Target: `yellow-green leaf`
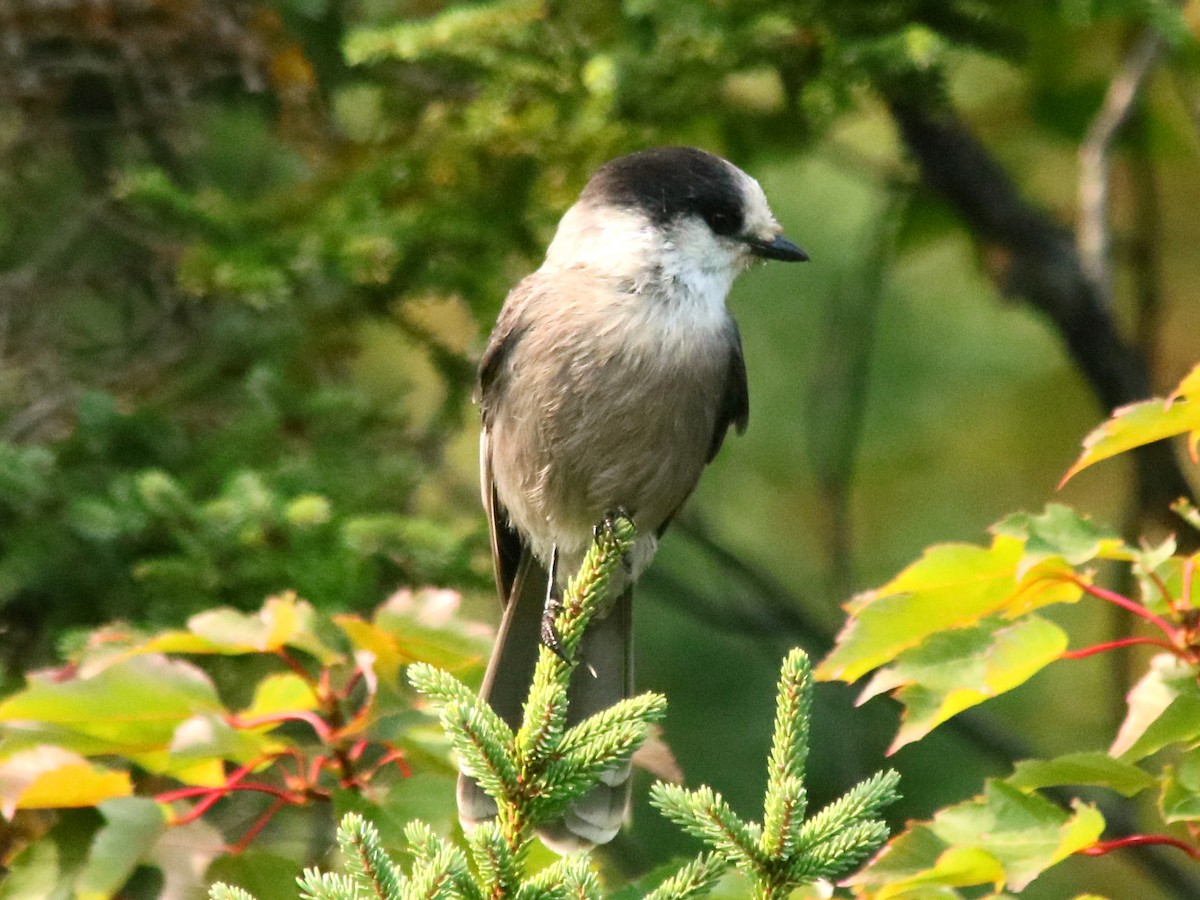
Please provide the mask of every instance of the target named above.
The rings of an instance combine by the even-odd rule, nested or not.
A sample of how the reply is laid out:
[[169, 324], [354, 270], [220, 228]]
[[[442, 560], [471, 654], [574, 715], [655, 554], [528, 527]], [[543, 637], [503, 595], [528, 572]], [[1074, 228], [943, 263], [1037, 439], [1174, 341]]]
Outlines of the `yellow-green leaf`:
[[478, 663], [490, 640], [480, 641], [480, 631], [457, 615], [461, 599], [457, 592], [433, 589], [414, 591], [399, 591], [375, 615], [375, 625], [390, 637], [404, 662], [424, 662], [453, 672]]
[[1093, 751], [1068, 754], [1049, 760], [1025, 760], [1017, 763], [1013, 774], [1006, 780], [1008, 784], [1025, 791], [1060, 785], [1084, 785], [1104, 787], [1115, 791], [1127, 797], [1131, 797], [1157, 783], [1153, 776], [1131, 763], [1116, 759], [1105, 753]]
[[170, 743], [165, 751], [149, 751], [136, 757], [140, 764], [154, 771], [171, 776], [186, 783], [209, 786], [219, 785], [225, 780], [224, 761], [243, 764], [262, 758], [281, 746], [262, 730], [233, 728], [223, 715], [198, 714], [184, 721], [175, 729]]
[[1023, 542], [1000, 534], [989, 548], [960, 544], [939, 545], [927, 549], [921, 559], [906, 568], [890, 582], [873, 591], [862, 594], [845, 605], [850, 617], [837, 639], [835, 648], [816, 669], [816, 677], [827, 680], [840, 679], [850, 683], [938, 632], [968, 624], [1001, 608], [1016, 587], [1016, 568], [1022, 556]]
[[245, 761], [269, 748], [263, 736], [230, 728], [226, 722], [228, 714], [207, 675], [188, 662], [155, 655], [129, 657], [75, 679], [31, 678], [27, 688], [0, 702], [0, 734], [10, 752], [38, 745], [53, 745], [85, 756], [120, 755], [151, 771], [198, 783], [211, 783], [219, 774], [222, 759]]
[[155, 746], [167, 747], [176, 726], [196, 713], [224, 711], [209, 676], [187, 662], [154, 655], [136, 657], [117, 662], [89, 675], [67, 680], [32, 677], [25, 689], [0, 702], [0, 727], [5, 737], [19, 741], [24, 735], [41, 732], [61, 734], [63, 741], [51, 741], [66, 747], [78, 742], [77, 751], [89, 756], [98, 752], [124, 754]]
[[1193, 822], [1200, 821], [1200, 748], [1193, 748], [1181, 756], [1177, 764], [1164, 767], [1162, 789], [1159, 804], [1165, 821], [1174, 823], [1182, 821]]
[[1104, 820], [1093, 807], [1077, 803], [1069, 813], [1037, 794], [1026, 794], [1000, 781], [988, 781], [983, 796], [939, 811], [932, 821], [912, 825], [888, 845], [867, 868], [849, 880], [851, 884], [872, 886], [874, 900], [898, 898], [923, 885], [945, 885], [955, 887], [983, 885], [1020, 891], [1042, 872], [1076, 852], [1096, 842], [1103, 830]]
[[107, 799], [131, 795], [133, 786], [127, 773], [104, 768], [90, 762], [80, 755], [55, 746], [41, 746], [24, 750], [0, 760], [0, 811], [9, 820], [18, 809], [44, 809], [94, 806]]
[[378, 626], [353, 615], [338, 615], [333, 617], [335, 624], [346, 634], [355, 650], [355, 658], [363, 665], [362, 653], [369, 654], [371, 668], [374, 672], [376, 682], [392, 687], [399, 683], [399, 672], [406, 659], [401, 655], [395, 637]]
[[920, 559], [903, 570], [894, 580], [875, 590], [859, 595], [846, 605], [849, 617], [828, 657], [816, 668], [816, 677], [825, 680], [839, 679], [849, 683], [926, 641], [936, 634], [971, 626], [997, 613], [1013, 618], [1050, 603], [1073, 602], [1081, 596], [1072, 568], [1060, 557], [1038, 556], [1030, 566], [1024, 538], [998, 532], [989, 547], [959, 544], [940, 545], [928, 548]]
[[1080, 471], [1097, 462], [1149, 443], [1185, 433], [1189, 433], [1188, 446], [1194, 460], [1197, 455], [1197, 443], [1200, 439], [1200, 365], [1196, 365], [1167, 398], [1147, 400], [1122, 407], [1114, 411], [1110, 419], [1092, 431], [1083, 441], [1084, 450], [1062, 479], [1063, 484]]
[[1094, 523], [1091, 519], [1062, 504], [1049, 504], [1038, 514], [1018, 513], [1008, 516], [992, 527], [991, 532], [1018, 538], [1025, 542], [1025, 559], [1022, 572], [1045, 560], [1060, 558], [1071, 566], [1079, 566], [1098, 558], [1109, 559], [1129, 559], [1135, 551], [1124, 544], [1119, 535]]
[[251, 705], [241, 712], [241, 717], [249, 719], [295, 711], [307, 711], [315, 709], [319, 706], [319, 700], [308, 681], [293, 672], [285, 672], [270, 675], [262, 679], [256, 687]]
[[1195, 668], [1164, 652], [1152, 659], [1148, 670], [1130, 692], [1127, 699], [1128, 712], [1109, 753], [1130, 761], [1141, 759], [1172, 743], [1187, 742], [1200, 738], [1200, 687], [1197, 683]]
[[895, 697], [904, 705], [903, 722], [888, 752], [893, 753], [901, 747], [924, 736], [938, 725], [960, 712], [1020, 685], [1060, 656], [1067, 645], [1067, 635], [1056, 625], [1038, 616], [1029, 616], [1011, 623], [997, 616], [976, 625], [933, 635], [919, 646], [900, 655], [894, 664], [879, 670], [864, 689], [860, 703], [885, 690], [895, 690]]
[[258, 612], [249, 614], [226, 608], [205, 611], [190, 618], [186, 629], [167, 632], [149, 640], [136, 652], [240, 655], [250, 653], [276, 652], [286, 647], [293, 647], [309, 653], [324, 664], [334, 663], [340, 656], [322, 641], [315, 630], [316, 616], [311, 604], [297, 598], [291, 591], [269, 598]]

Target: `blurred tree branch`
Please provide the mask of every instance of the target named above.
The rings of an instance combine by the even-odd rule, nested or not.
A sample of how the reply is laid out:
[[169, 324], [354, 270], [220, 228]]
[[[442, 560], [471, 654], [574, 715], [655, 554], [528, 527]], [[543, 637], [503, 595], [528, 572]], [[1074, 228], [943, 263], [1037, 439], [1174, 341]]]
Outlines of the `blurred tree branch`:
[[[1120, 334], [1097, 285], [1088, 276], [1071, 234], [1025, 200], [1011, 178], [948, 105], [935, 106], [911, 97], [891, 97], [888, 104], [904, 142], [920, 166], [924, 180], [953, 206], [975, 236], [986, 246], [994, 277], [1004, 295], [1021, 297], [1049, 318], [1059, 333], [1067, 349], [1105, 411], [1150, 396], [1151, 390], [1147, 364], [1135, 348]], [[1176, 526], [1177, 522], [1167, 519], [1167, 507], [1175, 498], [1193, 494], [1169, 443], [1161, 442], [1142, 449], [1135, 456], [1139, 518]]]
[[805, 444], [816, 474], [821, 503], [822, 525], [829, 562], [828, 595], [846, 597], [856, 589], [854, 533], [851, 504], [870, 388], [870, 363], [875, 344], [876, 326], [888, 275], [895, 256], [897, 238], [911, 192], [911, 186], [897, 184], [864, 241], [866, 246], [854, 272], [838, 280], [833, 301], [825, 304], [824, 351], [819, 357], [806, 395], [806, 417], [810, 424]]
[[1101, 107], [1093, 119], [1079, 151], [1079, 207], [1076, 239], [1084, 272], [1101, 302], [1111, 304], [1112, 278], [1108, 206], [1111, 152], [1115, 139], [1136, 104], [1142, 89], [1161, 55], [1165, 42], [1154, 28], [1146, 27], [1111, 82]]

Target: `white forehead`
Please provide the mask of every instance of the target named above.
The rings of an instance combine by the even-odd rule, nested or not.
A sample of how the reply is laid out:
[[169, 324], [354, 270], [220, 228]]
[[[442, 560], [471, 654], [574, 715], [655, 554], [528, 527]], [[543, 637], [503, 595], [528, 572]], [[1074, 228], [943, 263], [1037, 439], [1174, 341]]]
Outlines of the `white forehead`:
[[732, 164], [725, 161], [735, 174], [743, 197], [744, 233], [748, 235], [765, 236], [773, 236], [779, 232], [779, 226], [770, 208], [764, 192], [757, 180]]

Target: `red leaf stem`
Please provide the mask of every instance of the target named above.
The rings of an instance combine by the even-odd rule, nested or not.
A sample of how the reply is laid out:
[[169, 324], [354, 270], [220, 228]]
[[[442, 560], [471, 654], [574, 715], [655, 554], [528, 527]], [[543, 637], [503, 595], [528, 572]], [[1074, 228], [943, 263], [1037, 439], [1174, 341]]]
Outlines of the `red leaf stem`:
[[1108, 841], [1101, 841], [1079, 851], [1080, 854], [1091, 856], [1101, 856], [1113, 851], [1129, 847], [1152, 845], [1164, 845], [1174, 847], [1185, 853], [1191, 858], [1200, 860], [1200, 848], [1179, 839], [1167, 835], [1155, 834], [1153, 835], [1135, 835]]
[[281, 798], [275, 800], [267, 810], [255, 821], [238, 842], [228, 850], [233, 854], [239, 854], [245, 850], [251, 842], [277, 813], [289, 802]]
[[191, 787], [163, 793], [156, 796], [156, 802], [169, 803], [178, 799], [184, 799], [194, 796], [208, 795], [187, 814], [186, 820], [179, 820], [178, 824], [197, 818], [214, 805], [220, 798], [233, 789], [261, 763], [260, 759], [239, 768], [229, 775], [223, 784], [216, 787]]
[[1076, 650], [1062, 652], [1060, 659], [1073, 660], [1082, 659], [1092, 655], [1132, 645], [1148, 645], [1155, 646], [1165, 649], [1182, 658], [1186, 658], [1186, 654], [1173, 644], [1159, 639], [1144, 637], [1130, 637], [1101, 643]]
[[1164, 619], [1153, 613], [1140, 604], [1120, 594], [1087, 582], [1080, 578], [1076, 577], [1069, 579], [1087, 593], [1099, 599], [1103, 599], [1128, 611], [1159, 628], [1172, 642], [1178, 638], [1178, 631], [1177, 627]]
[[283, 647], [279, 647], [274, 654], [311, 687], [315, 693], [317, 693], [318, 683], [313, 677], [310, 672]]
[[404, 778], [411, 777], [411, 770], [407, 763], [401, 750], [397, 749], [391, 749], [386, 753], [372, 766], [365, 772], [361, 773], [361, 779], [365, 782], [369, 781], [380, 771], [394, 762]]

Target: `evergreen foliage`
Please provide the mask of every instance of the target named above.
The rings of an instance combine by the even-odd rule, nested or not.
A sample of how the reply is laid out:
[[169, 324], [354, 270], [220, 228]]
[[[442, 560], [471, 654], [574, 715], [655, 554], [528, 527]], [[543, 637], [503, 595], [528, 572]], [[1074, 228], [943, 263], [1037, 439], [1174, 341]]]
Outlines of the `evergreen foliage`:
[[[665, 698], [651, 693], [630, 698], [564, 731], [573, 654], [590, 620], [606, 599], [608, 583], [635, 539], [632, 521], [618, 516], [602, 525], [578, 575], [570, 581], [555, 623], [563, 653], [541, 646], [520, 729], [515, 734], [486, 703], [448, 673], [422, 662], [409, 667], [410, 682], [441, 707], [440, 717], [464, 767], [497, 803], [497, 819], [478, 826], [465, 837], [473, 867], [462, 851], [438, 837], [423, 823], [409, 823], [405, 836], [414, 861], [408, 874], [401, 872], [382, 848], [377, 830], [358, 815], [346, 815], [337, 833], [347, 875], [306, 871], [301, 881], [302, 896], [311, 900], [349, 900], [366, 895], [395, 900], [422, 898], [601, 898], [604, 892], [586, 854], [571, 855], [529, 876], [525, 865], [537, 826], [553, 821], [569, 803], [597, 785], [604, 770], [626, 763], [665, 712]], [[652, 801], [670, 818], [714, 848], [684, 865], [648, 895], [655, 900], [680, 900], [705, 894], [729, 866], [742, 871], [763, 900], [785, 898], [794, 888], [842, 873], [883, 844], [889, 833], [878, 812], [896, 799], [897, 773], [889, 771], [861, 784], [805, 823], [804, 762], [807, 756], [812, 685], [810, 664], [804, 652], [796, 649], [785, 659], [777, 691], [775, 727], [765, 805], [768, 828], [742, 822], [711, 788], [689, 789], [656, 783]], [[224, 885], [212, 889], [211, 900], [234, 900]]]
[[[773, 341], [746, 340], [758, 411], [737, 481], [721, 463], [705, 480], [712, 533], [754, 547], [770, 578], [708, 543], [684, 590], [675, 581], [695, 524], [684, 515], [645, 585], [647, 599], [685, 596], [717, 647], [750, 635], [770, 650], [823, 638], [803, 616], [900, 567], [924, 543], [968, 537], [1015, 502], [1035, 508], [1060, 471], [1063, 448], [1093, 415], [1068, 365], [1085, 375], [1107, 407], [1139, 400], [1196, 359], [1191, 221], [1199, 60], [1193, 7], [1168, 0], [1058, 3], [900, 0], [601, 0], [445, 2], [58, 0], [19, 4], [0, 46], [0, 666], [0, 897], [185, 895], [221, 878], [266, 897], [303, 866], [328, 866], [335, 823], [350, 811], [372, 823], [389, 853], [408, 846], [426, 864], [402, 870], [418, 892], [434, 892], [465, 872], [551, 896], [561, 883], [594, 892], [592, 869], [569, 859], [532, 874], [503, 857], [501, 829], [483, 830], [477, 850], [449, 850], [453, 775], [447, 740], [423, 713], [402, 673], [416, 661], [430, 698], [448, 710], [497, 789], [520, 795], [515, 766], [543, 767], [547, 795], [528, 805], [541, 817], [583, 788], [603, 759], [626, 754], [653, 699], [562, 731], [554, 676], [541, 687], [538, 717], [518, 735], [492, 727], [448, 669], [469, 684], [486, 649], [467, 620], [492, 587], [469, 450], [474, 354], [507, 289], [532, 266], [590, 170], [615, 154], [655, 143], [701, 144], [758, 173], [814, 258], [799, 299], [769, 280], [740, 317]], [[1112, 534], [1061, 505], [1004, 519], [984, 546], [937, 545], [892, 582], [847, 605], [850, 621], [817, 676], [856, 681], [901, 703], [906, 797], [923, 816], [837, 890], [866, 899], [912, 889], [942, 896], [1006, 896], [1070, 856], [1114, 853], [1115, 895], [1199, 896], [1194, 561], [1188, 531], [1200, 517], [1187, 503], [1170, 519], [1162, 503], [1145, 539]], [[732, 767], [722, 796], [663, 788], [690, 822], [743, 864], [775, 852], [814, 872], [871, 835], [873, 779], [804, 821], [803, 732], [778, 737], [760, 824], [732, 816], [759, 789]], [[1100, 158], [1111, 171], [1108, 250], [1116, 295], [1080, 317], [1071, 219], [1076, 155], [1125, 79], [1129, 50], [1158, 47]], [[960, 714], [1043, 673], [1053, 688], [1026, 687], [1006, 743], [977, 738], [992, 772], [1048, 743], [1070, 750], [986, 783], [965, 761], [948, 786], [931, 729], [973, 735]], [[1193, 423], [1197, 391], [1186, 381], [1174, 397], [1132, 407], [1094, 436], [1078, 468]], [[807, 787], [816, 798], [835, 793], [821, 758], [853, 745], [862, 773], [875, 767], [871, 706], [816, 736]], [[728, 856], [710, 849], [659, 885], [625, 889], [658, 897], [699, 895], [730, 870]], [[1070, 503], [1116, 522], [1120, 482], [1109, 467]], [[1052, 330], [995, 301], [991, 285], [1057, 322], [1072, 357], [1059, 357]], [[939, 794], [978, 795], [930, 813], [920, 771], [937, 773]], [[1099, 606], [1140, 622], [1070, 619], [1071, 604]], [[1132, 649], [1162, 651], [1146, 666], [1094, 666]], [[1143, 470], [1141, 489], [1158, 477], [1177, 462], [1168, 450]], [[1110, 745], [1099, 710], [1127, 716]], [[870, 260], [857, 251], [859, 217], [869, 222]], [[459, 590], [467, 600], [455, 624], [441, 615]], [[662, 848], [648, 845], [629, 866], [658, 864]], [[791, 406], [815, 359], [809, 402]], [[1108, 341], [1074, 326], [1109, 321]], [[1079, 891], [1095, 871], [1076, 858]], [[1103, 799], [1073, 803], [1077, 783]]]

